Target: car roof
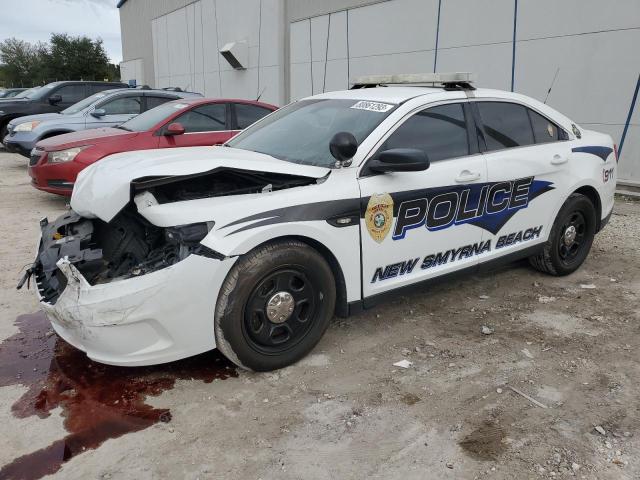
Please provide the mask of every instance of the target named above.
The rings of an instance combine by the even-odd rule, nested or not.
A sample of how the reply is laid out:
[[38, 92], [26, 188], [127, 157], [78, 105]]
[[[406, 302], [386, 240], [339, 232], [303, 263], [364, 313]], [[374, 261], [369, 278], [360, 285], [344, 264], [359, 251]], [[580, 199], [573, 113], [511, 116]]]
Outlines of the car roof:
[[429, 87], [407, 86], [402, 87], [391, 86], [387, 87], [365, 88], [330, 92], [304, 98], [303, 100], [310, 99], [340, 99], [377, 101], [398, 104], [415, 97], [443, 92], [443, 88]]
[[[62, 81], [57, 81], [51, 82], [42, 86], [51, 86], [65, 84], [88, 84], [109, 85], [127, 85], [123, 82], [117, 81], [108, 81], [76, 80], [64, 80]], [[126, 87], [121, 87], [124, 88]]]
[[[453, 90], [446, 90], [441, 87], [403, 86], [380, 86], [373, 88], [362, 88], [340, 91], [330, 92], [307, 97], [301, 100], [312, 99], [339, 99], [362, 100], [386, 102], [395, 104], [399, 104], [411, 99], [423, 96], [437, 94], [450, 94], [451, 98], [459, 98], [459, 93], [464, 90], [457, 89]], [[513, 92], [501, 90], [481, 88], [471, 90], [474, 97], [485, 98], [499, 98], [507, 100], [512, 100], [521, 101], [525, 103], [531, 103], [533, 99], [529, 97]]]
[[[251, 104], [271, 108], [278, 108], [277, 106], [263, 102], [251, 100], [230, 98], [204, 97], [188, 97], [174, 100], [171, 102], [187, 104], [190, 105], [216, 102], [219, 103], [240, 103]], [[174, 92], [168, 92], [171, 93], [176, 93]]]

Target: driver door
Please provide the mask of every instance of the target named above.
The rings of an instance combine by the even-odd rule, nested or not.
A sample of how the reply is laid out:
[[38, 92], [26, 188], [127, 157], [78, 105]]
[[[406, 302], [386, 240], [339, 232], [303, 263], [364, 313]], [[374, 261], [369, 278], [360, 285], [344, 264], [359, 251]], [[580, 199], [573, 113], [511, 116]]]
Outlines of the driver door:
[[477, 264], [479, 255], [483, 248], [483, 230], [471, 223], [480, 203], [482, 188], [487, 179], [486, 162], [478, 151], [477, 137], [473, 135], [471, 111], [466, 100], [427, 108], [410, 115], [386, 139], [371, 158], [375, 158], [382, 151], [394, 148], [410, 148], [423, 150], [431, 163], [425, 171], [378, 174], [367, 173], [366, 162], [360, 173], [361, 209], [362, 271], [363, 293], [365, 298], [381, 293]]
[[[230, 117], [228, 104], [224, 103], [213, 103], [209, 104], [201, 105], [183, 113], [176, 118], [168, 122], [162, 129], [159, 145], [160, 148], [182, 147], [195, 146], [209, 146], [222, 144], [232, 137], [233, 133], [230, 128]], [[181, 135], [168, 136], [163, 133], [170, 123], [179, 123], [185, 128], [185, 133]]]

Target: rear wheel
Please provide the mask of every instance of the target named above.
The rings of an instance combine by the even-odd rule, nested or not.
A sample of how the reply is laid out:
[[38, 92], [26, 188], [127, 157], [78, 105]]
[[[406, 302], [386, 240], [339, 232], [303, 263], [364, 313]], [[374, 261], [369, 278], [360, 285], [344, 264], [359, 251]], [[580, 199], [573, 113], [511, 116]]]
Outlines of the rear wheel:
[[215, 330], [217, 347], [222, 353], [239, 366], [252, 370], [265, 371], [281, 368], [294, 363], [307, 354], [317, 343], [325, 332], [334, 313], [336, 295], [334, 278], [330, 267], [318, 252], [304, 243], [292, 239], [266, 244], [241, 257], [231, 270], [221, 289], [215, 313]]
[[542, 252], [530, 258], [531, 265], [538, 270], [554, 275], [560, 276], [572, 273], [584, 262], [590, 250], [595, 235], [596, 225], [596, 211], [592, 203], [586, 196], [579, 194], [572, 194], [561, 208], [557, 216], [547, 241]]

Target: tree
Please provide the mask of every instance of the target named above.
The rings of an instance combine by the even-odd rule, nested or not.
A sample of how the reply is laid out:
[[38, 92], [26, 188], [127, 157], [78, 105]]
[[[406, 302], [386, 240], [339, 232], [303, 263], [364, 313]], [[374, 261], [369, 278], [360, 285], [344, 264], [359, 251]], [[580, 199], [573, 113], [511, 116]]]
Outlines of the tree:
[[85, 36], [72, 37], [66, 34], [52, 34], [50, 41], [49, 63], [50, 75], [58, 79], [79, 80], [103, 80], [109, 76], [109, 60], [101, 39], [92, 40]]
[[40, 43], [34, 44], [14, 38], [10, 38], [0, 43], [0, 61], [4, 64], [3, 71], [7, 83], [14, 86], [31, 86], [37, 82], [38, 77], [45, 73], [46, 67], [46, 62], [45, 57], [47, 53], [47, 49], [46, 44]]
[[66, 34], [51, 34], [50, 44], [39, 42], [34, 44], [14, 38], [10, 38], [0, 43], [0, 61], [3, 65], [2, 72], [5, 84], [9, 86], [34, 86], [57, 80], [111, 80], [119, 78], [119, 67], [110, 63], [102, 42], [100, 38], [93, 40], [85, 36], [72, 37]]

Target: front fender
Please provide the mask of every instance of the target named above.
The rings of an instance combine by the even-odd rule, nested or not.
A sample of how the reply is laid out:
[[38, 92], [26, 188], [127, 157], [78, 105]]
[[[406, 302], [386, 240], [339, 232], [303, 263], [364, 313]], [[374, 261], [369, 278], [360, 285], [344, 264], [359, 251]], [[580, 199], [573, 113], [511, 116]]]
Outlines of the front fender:
[[200, 243], [228, 257], [240, 256], [267, 242], [282, 238], [295, 237], [311, 240], [320, 244], [330, 252], [336, 259], [341, 269], [345, 279], [347, 294], [347, 301], [360, 300], [360, 256], [359, 225], [355, 224], [347, 227], [334, 227], [324, 220], [303, 222], [283, 223], [258, 227], [235, 233], [222, 231], [213, 231]]

